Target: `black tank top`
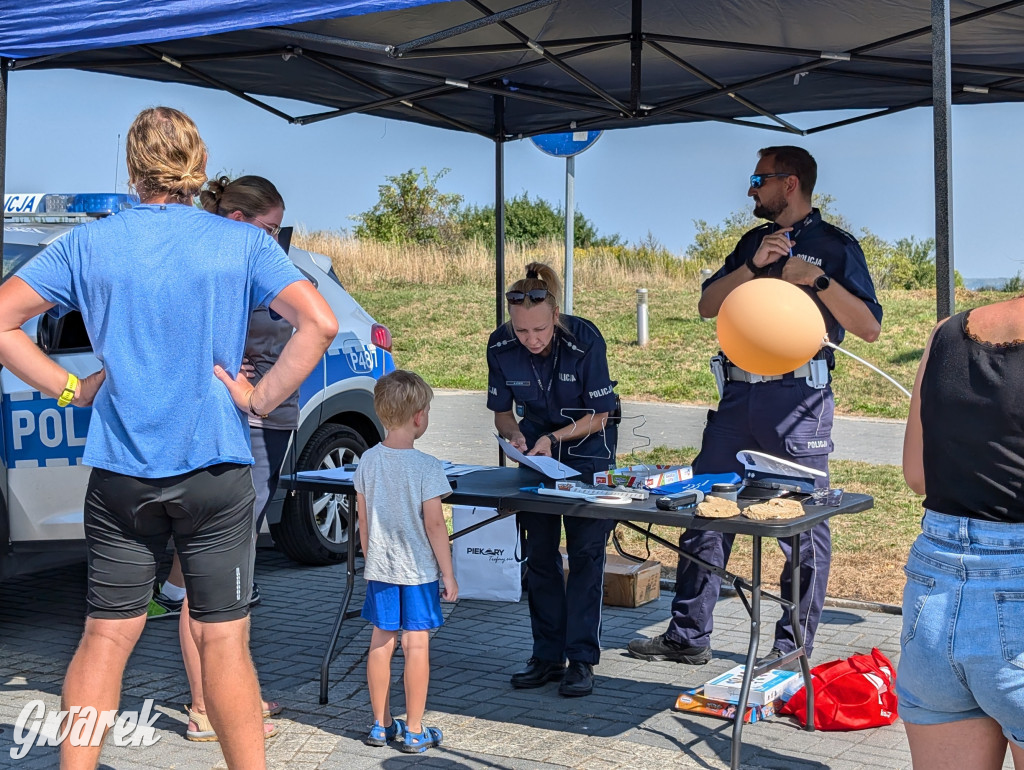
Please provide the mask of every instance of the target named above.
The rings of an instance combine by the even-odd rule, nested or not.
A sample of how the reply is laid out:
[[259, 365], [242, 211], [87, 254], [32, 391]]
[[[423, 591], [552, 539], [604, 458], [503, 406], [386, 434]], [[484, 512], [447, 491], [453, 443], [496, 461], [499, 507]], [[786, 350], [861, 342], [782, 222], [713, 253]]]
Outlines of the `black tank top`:
[[923, 428], [923, 458], [926, 490], [925, 507], [939, 513], [998, 522], [1024, 523], [1024, 346], [1024, 340], [995, 345], [970, 336], [967, 328], [970, 311], [953, 316], [936, 331], [921, 385], [921, 416]]

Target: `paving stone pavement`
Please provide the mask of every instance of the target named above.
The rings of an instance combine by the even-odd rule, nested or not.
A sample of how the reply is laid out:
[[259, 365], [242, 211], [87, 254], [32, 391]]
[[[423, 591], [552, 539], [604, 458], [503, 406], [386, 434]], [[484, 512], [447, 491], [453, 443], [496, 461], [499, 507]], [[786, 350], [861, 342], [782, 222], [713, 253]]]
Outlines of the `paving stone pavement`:
[[[446, 624], [432, 640], [433, 669], [427, 721], [444, 729], [444, 746], [413, 757], [391, 748], [369, 748], [361, 742], [371, 723], [364, 673], [370, 626], [358, 619], [346, 622], [331, 670], [330, 704], [318, 704], [318, 667], [344, 585], [344, 567], [301, 568], [273, 550], [257, 552], [257, 575], [265, 600], [253, 612], [252, 649], [265, 697], [281, 701], [287, 709], [273, 720], [282, 732], [268, 742], [268, 767], [301, 770], [396, 770], [410, 763], [449, 770], [575, 768], [596, 769], [728, 768], [732, 724], [715, 718], [676, 713], [671, 708], [680, 689], [697, 685], [742, 661], [748, 638], [748, 619], [739, 599], [723, 598], [716, 607], [715, 660], [703, 667], [637, 661], [623, 652], [629, 639], [662, 632], [668, 613], [669, 595], [637, 609], [605, 608], [602, 639], [604, 651], [593, 696], [576, 699], [559, 698], [554, 684], [536, 690], [516, 691], [508, 683], [509, 676], [530, 654], [530, 629], [526, 604], [498, 604], [468, 600], [445, 606]], [[33, 698], [57, 709], [63, 674], [81, 633], [84, 605], [84, 565], [0, 584], [0, 766], [29, 770], [57, 767], [56, 749], [36, 746], [20, 762], [10, 759], [17, 716]], [[140, 709], [145, 698], [156, 699], [158, 742], [148, 747], [105, 747], [100, 768], [203, 770], [225, 767], [217, 744], [186, 742], [183, 705], [189, 698], [177, 641], [176, 620], [150, 621], [126, 672], [121, 709]], [[851, 733], [806, 733], [784, 717], [744, 728], [743, 767], [795, 770], [911, 767], [902, 725]], [[879, 648], [896, 662], [900, 617], [856, 609], [826, 607], [814, 661], [819, 662]], [[761, 645], [767, 651], [777, 608], [767, 605]], [[398, 665], [391, 702], [397, 715], [404, 710]], [[360, 585], [353, 604], [361, 604]]]

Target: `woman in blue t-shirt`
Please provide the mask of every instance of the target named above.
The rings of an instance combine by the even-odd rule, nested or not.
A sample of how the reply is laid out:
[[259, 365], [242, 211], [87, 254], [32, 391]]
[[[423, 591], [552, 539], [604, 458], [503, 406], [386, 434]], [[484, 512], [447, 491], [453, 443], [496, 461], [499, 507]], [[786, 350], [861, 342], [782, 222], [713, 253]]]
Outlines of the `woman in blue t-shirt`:
[[[207, 150], [192, 119], [175, 109], [158, 107], [141, 111], [126, 134], [128, 176], [142, 204], [75, 228], [45, 249], [0, 288], [0, 363], [59, 406], [93, 406], [83, 461], [92, 468], [82, 515], [88, 552], [88, 611], [83, 638], [65, 676], [61, 702], [75, 715], [68, 728], [83, 739], [61, 744], [62, 765], [96, 766], [109, 722], [86, 720], [87, 714], [116, 711], [124, 668], [143, 629], [158, 562], [172, 534], [183, 566], [190, 604], [189, 628], [203, 659], [203, 680], [212, 719], [229, 767], [259, 767], [265, 764], [258, 684], [248, 649], [248, 606], [253, 556], [251, 463], [245, 414], [264, 414], [282, 402], [311, 373], [337, 332], [337, 321], [326, 302], [265, 232], [196, 210], [191, 202], [206, 180]], [[104, 371], [81, 379], [45, 355], [20, 328], [27, 320], [49, 311], [79, 311]], [[250, 313], [264, 303], [296, 325], [296, 331], [276, 366], [254, 387], [240, 370]]]
[[[552, 268], [540, 262], [526, 266], [526, 277], [514, 283], [506, 294], [510, 321], [491, 333], [487, 350], [489, 376], [487, 406], [495, 413], [494, 422], [498, 433], [526, 454], [550, 456], [580, 472], [580, 480], [591, 483], [594, 473], [614, 466], [617, 432], [612, 416], [617, 410], [616, 382], [610, 379], [605, 342], [595, 325], [585, 319], [560, 313], [561, 282]], [[593, 668], [600, 658], [600, 626], [606, 544], [612, 521], [531, 513], [519, 513], [526, 558], [526, 581], [534, 643], [532, 656], [525, 669], [511, 676], [514, 688], [535, 688], [560, 679], [559, 693], [566, 697], [588, 696], [593, 690]], [[559, 544], [564, 520], [569, 567], [568, 582], [564, 582]]]

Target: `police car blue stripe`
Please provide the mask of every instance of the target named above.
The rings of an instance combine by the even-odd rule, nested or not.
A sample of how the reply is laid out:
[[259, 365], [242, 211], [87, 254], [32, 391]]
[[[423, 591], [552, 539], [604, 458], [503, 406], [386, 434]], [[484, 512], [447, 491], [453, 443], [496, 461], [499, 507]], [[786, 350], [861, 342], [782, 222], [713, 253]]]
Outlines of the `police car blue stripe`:
[[92, 408], [58, 407], [55, 399], [42, 396], [39, 392], [23, 391], [16, 393], [3, 395], [0, 410], [4, 426], [3, 434], [3, 460], [7, 467], [37, 467], [41, 464], [49, 465], [52, 460], [59, 465], [79, 464], [84, 453], [85, 441]]

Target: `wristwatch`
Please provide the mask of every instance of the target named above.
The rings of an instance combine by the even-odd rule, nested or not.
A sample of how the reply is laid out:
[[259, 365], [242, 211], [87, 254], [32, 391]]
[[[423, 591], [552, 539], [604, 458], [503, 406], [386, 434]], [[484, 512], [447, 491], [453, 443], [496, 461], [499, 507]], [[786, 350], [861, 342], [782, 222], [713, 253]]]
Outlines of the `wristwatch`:
[[553, 456], [555, 455], [558, 444], [559, 443], [553, 433], [547, 433], [544, 437], [548, 439], [550, 444], [550, 450]]
[[830, 287], [832, 279], [826, 274], [824, 274], [818, 276], [814, 281], [812, 285], [816, 292], [820, 292], [826, 290]]

